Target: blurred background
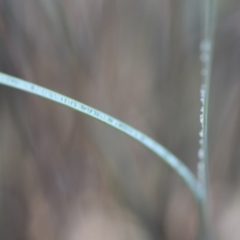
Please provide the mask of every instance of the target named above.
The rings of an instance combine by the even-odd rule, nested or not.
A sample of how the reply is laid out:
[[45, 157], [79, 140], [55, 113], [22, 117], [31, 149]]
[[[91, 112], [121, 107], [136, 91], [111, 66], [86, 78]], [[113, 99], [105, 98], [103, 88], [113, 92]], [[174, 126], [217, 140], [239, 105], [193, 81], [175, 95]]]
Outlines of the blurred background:
[[[172, 151], [195, 173], [198, 160], [199, 139], [200, 89], [201, 81], [199, 55], [199, 45], [201, 38], [201, 1], [196, 0], [19, 0], [0, 0], [0, 71], [25, 79], [64, 94], [99, 109], [128, 123], [154, 138]], [[55, 103], [0, 85], [0, 239], [5, 240], [176, 240], [197, 240], [198, 220], [196, 204], [188, 189], [179, 177], [146, 148], [113, 129], [86, 116]], [[236, 0], [219, 0], [210, 100], [210, 143], [211, 205], [211, 231], [215, 239], [240, 239], [240, 161], [240, 136], [239, 132], [240, 112], [240, 2]]]

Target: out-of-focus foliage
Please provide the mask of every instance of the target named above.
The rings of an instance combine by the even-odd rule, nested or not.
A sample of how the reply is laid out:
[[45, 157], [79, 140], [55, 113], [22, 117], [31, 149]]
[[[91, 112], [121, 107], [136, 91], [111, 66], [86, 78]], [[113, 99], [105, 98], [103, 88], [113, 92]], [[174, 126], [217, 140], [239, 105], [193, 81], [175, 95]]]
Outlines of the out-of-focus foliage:
[[[199, 46], [201, 29], [200, 0], [150, 0], [146, 1], [136, 0], [0, 0], [0, 71], [15, 75], [65, 94], [111, 114], [143, 131], [162, 143], [182, 159], [192, 170], [196, 171], [198, 144], [200, 96], [199, 92], [201, 83], [200, 77]], [[55, 240], [136, 239], [196, 239], [198, 225], [196, 206], [188, 190], [180, 180], [150, 152], [129, 138], [104, 125], [63, 107], [31, 95], [0, 86], [0, 239], [12, 240], [19, 239]], [[240, 136], [238, 132], [240, 87], [239, 83], [239, 41], [240, 3], [236, 0], [220, 1], [217, 26], [210, 100], [210, 162], [212, 209], [211, 215], [212, 223], [211, 228], [216, 239], [239, 239], [240, 233], [238, 227], [240, 220], [238, 213], [240, 207], [239, 170]]]

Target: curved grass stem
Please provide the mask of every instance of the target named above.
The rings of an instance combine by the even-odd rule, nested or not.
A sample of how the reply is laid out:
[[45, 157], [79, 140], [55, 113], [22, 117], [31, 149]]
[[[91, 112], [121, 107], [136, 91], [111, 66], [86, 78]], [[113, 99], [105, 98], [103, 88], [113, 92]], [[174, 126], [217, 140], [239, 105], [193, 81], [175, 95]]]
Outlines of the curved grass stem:
[[195, 198], [199, 199], [198, 183], [195, 177], [191, 171], [172, 153], [167, 149], [146, 135], [132, 127], [123, 122], [87, 105], [48, 89], [37, 85], [9, 75], [0, 72], [0, 83], [11, 87], [37, 95], [50, 100], [61, 104], [73, 109], [79, 111], [104, 123], [128, 135], [139, 142], [145, 146], [157, 155], [169, 166], [176, 172], [187, 185]]

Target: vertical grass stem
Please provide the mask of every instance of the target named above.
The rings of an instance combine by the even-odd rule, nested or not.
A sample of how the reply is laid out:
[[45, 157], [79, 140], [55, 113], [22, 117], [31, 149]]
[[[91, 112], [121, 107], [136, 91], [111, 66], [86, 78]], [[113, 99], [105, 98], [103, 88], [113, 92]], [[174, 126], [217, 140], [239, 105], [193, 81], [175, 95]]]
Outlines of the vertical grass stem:
[[209, 161], [208, 138], [208, 116], [210, 85], [212, 66], [213, 51], [214, 39], [216, 16], [216, 0], [203, 0], [202, 3], [203, 9], [202, 32], [202, 40], [200, 46], [200, 59], [202, 63], [201, 76], [202, 74], [201, 98], [202, 106], [201, 111], [200, 120], [202, 127], [200, 134], [200, 146], [199, 155], [200, 161], [198, 165], [198, 177], [200, 190], [202, 193], [202, 198], [200, 202], [201, 226], [201, 240], [209, 240], [210, 238], [209, 234], [208, 217], [209, 211], [208, 207], [209, 199]]

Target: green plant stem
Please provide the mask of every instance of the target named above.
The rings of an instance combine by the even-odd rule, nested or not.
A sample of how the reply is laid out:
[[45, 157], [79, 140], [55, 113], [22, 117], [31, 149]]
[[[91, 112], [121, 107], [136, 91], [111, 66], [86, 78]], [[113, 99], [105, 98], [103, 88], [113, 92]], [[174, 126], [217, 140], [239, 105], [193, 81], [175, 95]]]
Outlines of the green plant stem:
[[139, 131], [123, 122], [87, 105], [70, 98], [58, 93], [37, 85], [9, 75], [0, 72], [0, 83], [14, 88], [34, 94], [69, 107], [75, 110], [79, 111], [100, 121], [128, 135], [136, 140], [145, 146], [157, 155], [169, 166], [177, 173], [186, 184], [189, 188], [194, 197], [197, 201], [201, 198], [198, 190], [198, 183], [195, 176], [193, 174], [175, 155], [151, 138]]
[[209, 133], [208, 124], [209, 101], [210, 85], [212, 67], [213, 49], [215, 28], [216, 14], [216, 0], [203, 0], [203, 35], [201, 45], [202, 77], [204, 93], [203, 106], [203, 146], [202, 144], [203, 152], [203, 157], [199, 159], [202, 167], [203, 167], [202, 172], [199, 177], [199, 180], [202, 191], [203, 196], [200, 204], [201, 218], [201, 230], [202, 240], [206, 240], [210, 239], [208, 226], [209, 222], [208, 218], [209, 212], [208, 206], [209, 202], [209, 161], [208, 138], [208, 131]]

